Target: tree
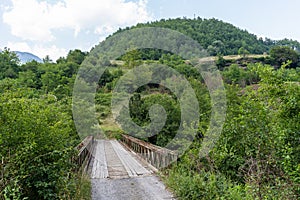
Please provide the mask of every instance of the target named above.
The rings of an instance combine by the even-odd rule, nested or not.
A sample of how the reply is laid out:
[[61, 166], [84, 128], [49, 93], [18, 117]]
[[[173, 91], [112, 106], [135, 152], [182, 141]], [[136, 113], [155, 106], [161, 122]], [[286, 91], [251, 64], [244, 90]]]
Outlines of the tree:
[[223, 70], [223, 69], [226, 65], [226, 61], [223, 56], [219, 54], [217, 57], [216, 64], [216, 66], [219, 68], [217, 69]]
[[68, 54], [66, 59], [68, 63], [69, 62], [72, 62], [77, 64], [80, 65], [84, 60], [87, 55], [87, 53], [85, 52], [80, 51], [82, 50], [76, 49], [74, 50], [70, 50]]
[[52, 63], [53, 62], [49, 55], [46, 55], [44, 59], [43, 57], [43, 62], [46, 63]]
[[243, 58], [247, 57], [245, 56], [249, 54], [249, 51], [243, 47], [241, 47], [240, 49], [239, 47], [238, 54], [241, 56], [243, 56]]
[[299, 54], [294, 50], [287, 46], [274, 46], [270, 51], [270, 56], [274, 65], [278, 68], [279, 67], [283, 64], [287, 62], [287, 61], [291, 61], [292, 62], [290, 66], [290, 67], [295, 68], [299, 63]]
[[132, 50], [128, 51], [124, 56], [123, 54], [122, 60], [126, 61], [125, 62], [125, 66], [129, 67], [130, 68], [131, 68], [141, 63], [139, 61], [141, 60], [142, 56], [139, 50], [133, 49], [135, 50]]
[[234, 64], [226, 68], [225, 69], [222, 74], [225, 82], [228, 83], [232, 84], [236, 84], [240, 83], [244, 80], [245, 76], [245, 71], [240, 67], [236, 64]]
[[217, 40], [213, 42], [212, 45], [208, 46], [208, 51], [210, 55], [215, 56], [219, 54], [225, 54], [225, 46], [223, 42], [219, 40]]
[[6, 48], [4, 48], [4, 51], [0, 52], [0, 80], [6, 78], [16, 78], [18, 75], [19, 70], [20, 72], [19, 62], [20, 62], [18, 57], [15, 53], [10, 51], [10, 49]]
[[47, 93], [54, 90], [60, 83], [61, 77], [59, 74], [51, 72], [47, 72], [41, 76], [42, 87], [45, 91]]

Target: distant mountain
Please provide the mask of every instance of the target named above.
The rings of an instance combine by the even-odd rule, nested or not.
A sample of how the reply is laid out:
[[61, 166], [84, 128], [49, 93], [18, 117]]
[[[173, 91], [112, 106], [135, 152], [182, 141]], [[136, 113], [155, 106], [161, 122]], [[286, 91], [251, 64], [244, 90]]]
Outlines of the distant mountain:
[[41, 59], [37, 56], [27, 52], [14, 51], [19, 58], [21, 63], [24, 64], [22, 63], [26, 63], [34, 60], [40, 63], [43, 62], [42, 59]]

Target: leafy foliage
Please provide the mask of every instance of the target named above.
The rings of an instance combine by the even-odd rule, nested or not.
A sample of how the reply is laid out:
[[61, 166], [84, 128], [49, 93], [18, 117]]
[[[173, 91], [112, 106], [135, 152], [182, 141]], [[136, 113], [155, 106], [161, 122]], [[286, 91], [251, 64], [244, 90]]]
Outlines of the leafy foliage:
[[[200, 45], [210, 53], [210, 55], [215, 56], [219, 54], [224, 55], [238, 55], [240, 49], [241, 47], [243, 51], [242, 56], [248, 53], [253, 54], [262, 54], [266, 52], [269, 52], [271, 48], [277, 45], [280, 46], [287, 46], [294, 49], [300, 50], [300, 43], [296, 41], [286, 39], [277, 41], [266, 38], [259, 38], [253, 34], [250, 34], [248, 31], [239, 29], [231, 24], [213, 18], [211, 19], [203, 19], [199, 17], [194, 19], [183, 18], [169, 19], [162, 19], [159, 21], [150, 22], [143, 24], [138, 24], [130, 28], [153, 27], [158, 27], [167, 28], [178, 31], [192, 38], [197, 41]], [[160, 52], [147, 50], [143, 53], [142, 57], [149, 59], [149, 55], [154, 55], [150, 58], [153, 60], [157, 60], [157, 55], [161, 54]], [[130, 29], [128, 26], [126, 29], [119, 29], [116, 34], [122, 31]]]
[[36, 199], [57, 199], [60, 192], [64, 192], [72, 193], [71, 171], [74, 167], [70, 159], [75, 151], [71, 148], [76, 144], [76, 136], [71, 117], [69, 113], [64, 111], [66, 108], [58, 103], [53, 96], [48, 96], [41, 100], [18, 97], [19, 94], [4, 93], [1, 97], [0, 102], [0, 108], [1, 112], [0, 121], [1, 126], [0, 130], [1, 136], [0, 140], [1, 150], [0, 155], [4, 160], [5, 164], [3, 169], [5, 173], [4, 178], [4, 191], [6, 196], [10, 194], [9, 190], [18, 189], [22, 197], [30, 197]]
[[34, 61], [20, 65], [15, 54], [6, 49], [0, 53], [0, 62], [1, 66], [0, 77], [0, 157], [2, 161], [0, 165], [0, 199], [72, 199], [75, 195], [78, 182], [76, 173], [78, 166], [71, 160], [76, 154], [74, 147], [80, 142], [74, 126], [71, 110], [71, 101], [70, 97], [72, 89], [72, 85], [79, 65], [79, 60], [83, 59], [80, 52], [76, 51], [76, 56], [72, 50], [66, 62], [54, 63], [49, 62], [45, 63], [38, 63]]
[[5, 48], [0, 54], [0, 80], [6, 78], [4, 77], [12, 78], [16, 78], [20, 69], [19, 65], [19, 60], [17, 56], [14, 52], [12, 52], [7, 48]]
[[[228, 105], [226, 122], [220, 139], [211, 153], [206, 158], [200, 158], [198, 153], [202, 143], [195, 143], [178, 164], [176, 164], [170, 169], [165, 171], [168, 178], [166, 181], [181, 199], [286, 199], [299, 199], [299, 162], [299, 141], [300, 137], [299, 130], [299, 119], [300, 107], [299, 97], [300, 91], [298, 82], [293, 82], [290, 80], [300, 80], [298, 69], [285, 69], [285, 64], [281, 69], [277, 70], [270, 66], [266, 66], [261, 64], [253, 64], [249, 67], [251, 71], [259, 76], [259, 82], [255, 87], [251, 85], [244, 88], [235, 84], [231, 85], [227, 85], [227, 91]], [[232, 83], [244, 76], [241, 68], [233, 67], [232, 71], [227, 71], [225, 74], [227, 78], [232, 77]]]
[[299, 63], [300, 55], [294, 50], [287, 46], [274, 46], [270, 51], [270, 56], [272, 60], [274, 65], [277, 67], [290, 61], [290, 67], [291, 67], [295, 68]]

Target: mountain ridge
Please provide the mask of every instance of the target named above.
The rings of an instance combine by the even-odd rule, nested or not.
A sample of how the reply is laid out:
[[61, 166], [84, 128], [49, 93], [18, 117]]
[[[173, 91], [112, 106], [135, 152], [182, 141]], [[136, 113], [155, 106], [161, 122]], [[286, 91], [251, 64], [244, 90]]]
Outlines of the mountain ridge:
[[40, 63], [44, 62], [42, 60], [42, 59], [35, 55], [29, 52], [13, 51], [15, 54], [16, 52], [16, 54], [20, 60], [21, 64], [22, 64], [33, 61], [33, 60]]

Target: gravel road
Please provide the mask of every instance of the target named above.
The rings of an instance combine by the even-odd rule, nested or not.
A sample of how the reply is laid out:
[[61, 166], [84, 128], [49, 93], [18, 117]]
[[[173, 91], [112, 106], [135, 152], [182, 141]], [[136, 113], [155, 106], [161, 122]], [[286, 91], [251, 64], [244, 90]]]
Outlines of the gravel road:
[[152, 175], [150, 176], [138, 177], [134, 178], [116, 179], [92, 179], [92, 199], [95, 200], [168, 200], [175, 199], [171, 193], [167, 191], [165, 187], [159, 179], [156, 176]]

